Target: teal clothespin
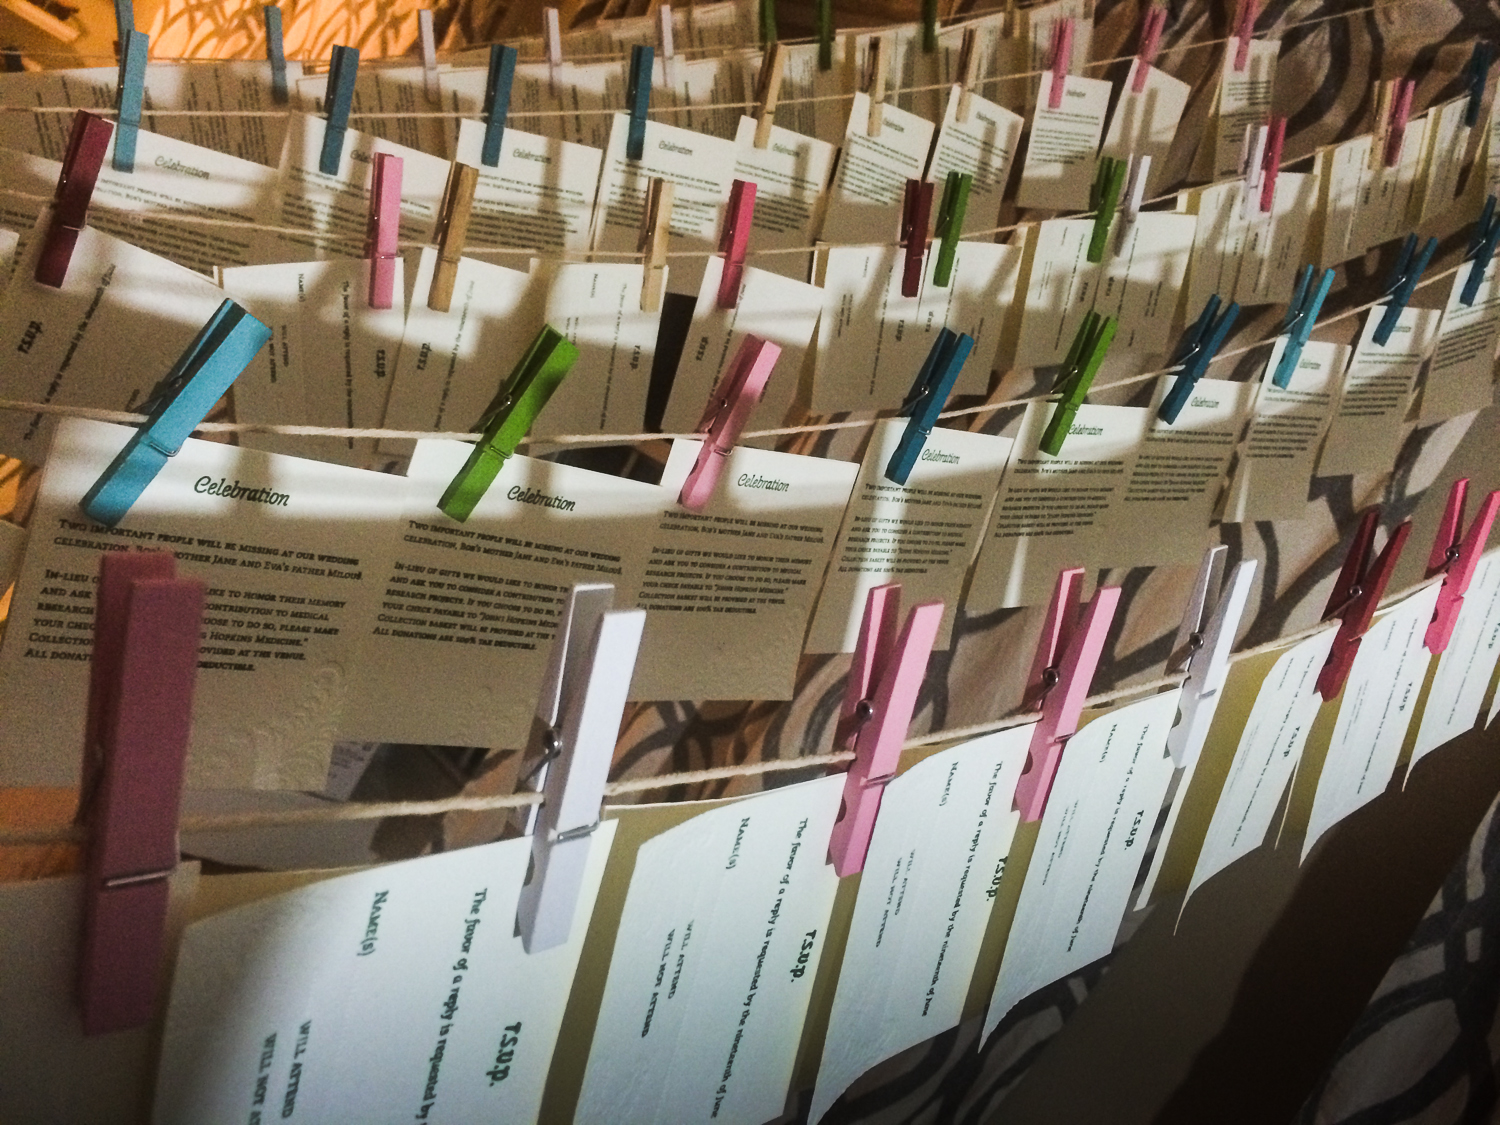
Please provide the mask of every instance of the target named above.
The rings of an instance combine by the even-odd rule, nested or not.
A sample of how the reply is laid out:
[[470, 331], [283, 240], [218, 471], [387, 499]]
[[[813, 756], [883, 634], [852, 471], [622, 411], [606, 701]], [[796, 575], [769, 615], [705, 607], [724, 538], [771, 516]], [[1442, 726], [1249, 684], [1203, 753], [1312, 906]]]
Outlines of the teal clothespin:
[[816, 19], [816, 27], [818, 43], [818, 69], [825, 72], [831, 70], [833, 65], [833, 42], [834, 24], [832, 0], [817, 0]]
[[324, 102], [326, 121], [323, 143], [320, 154], [319, 171], [326, 175], [337, 175], [342, 160], [344, 140], [347, 130], [359, 64], [359, 53], [356, 48], [335, 45], [332, 49]]
[[1061, 397], [1043, 433], [1040, 446], [1042, 452], [1057, 456], [1115, 335], [1118, 326], [1116, 319], [1090, 311], [1080, 325], [1053, 389]]
[[627, 103], [630, 113], [625, 156], [630, 160], [642, 160], [644, 151], [646, 117], [649, 106], [654, 60], [654, 49], [650, 46], [636, 45], [632, 47], [627, 92]]
[[272, 101], [281, 106], [289, 103], [289, 95], [284, 48], [282, 13], [277, 5], [263, 5], [262, 10], [266, 39], [266, 57], [271, 69], [272, 79]]
[[1488, 42], [1480, 40], [1475, 43], [1469, 60], [1464, 69], [1463, 76], [1468, 86], [1468, 100], [1464, 119], [1466, 127], [1473, 128], [1478, 122], [1478, 117], [1485, 91], [1489, 72], [1493, 62], [1494, 54], [1493, 47]]
[[117, 120], [112, 166], [116, 172], [130, 173], [134, 171], [137, 134], [141, 124], [144, 93], [144, 82], [149, 44], [148, 36], [132, 28], [126, 32], [121, 42], [121, 54], [117, 92]]
[[117, 36], [118, 48], [122, 56], [130, 32], [135, 31], [135, 21], [133, 9], [133, 0], [114, 0], [114, 6], [117, 28]]
[[439, 499], [438, 506], [449, 517], [462, 523], [469, 517], [516, 448], [578, 358], [578, 347], [549, 325], [544, 325], [474, 428], [483, 432], [466, 462]]
[[937, 25], [938, 13], [938, 5], [937, 0], [922, 0], [921, 10], [922, 20], [922, 49], [924, 53], [934, 53], [938, 47]]
[[1372, 337], [1373, 342], [1382, 347], [1387, 344], [1402, 312], [1407, 306], [1424, 271], [1430, 263], [1439, 243], [1436, 237], [1430, 237], [1418, 253], [1417, 248], [1417, 235], [1409, 234], [1404, 242], [1396, 263], [1386, 282], [1386, 293], [1390, 298]]
[[1240, 311], [1240, 306], [1232, 301], [1220, 319], [1216, 320], [1222, 299], [1216, 294], [1211, 296], [1195, 324], [1184, 335], [1172, 364], [1182, 369], [1158, 409], [1158, 417], [1170, 425], [1174, 423], [1209, 364], [1222, 346]]
[[1313, 266], [1308, 263], [1300, 271], [1292, 299], [1281, 329], [1288, 338], [1277, 367], [1273, 375], [1273, 384], [1280, 389], [1286, 389], [1297, 366], [1302, 352], [1333, 283], [1336, 271], [1330, 268], [1324, 270], [1315, 291], [1312, 286]]
[[248, 364], [271, 337], [271, 330], [232, 300], [224, 300], [165, 378], [159, 382], [139, 411], [148, 417], [85, 495], [80, 506], [92, 520], [111, 527], [118, 523]]
[[1087, 261], [1094, 263], [1102, 262], [1110, 228], [1112, 224], [1128, 170], [1128, 161], [1103, 156], [1100, 160], [1090, 194], [1090, 207], [1095, 213], [1092, 231], [1087, 253]]
[[960, 240], [973, 178], [971, 174], [952, 170], [948, 174], [940, 204], [936, 232], [940, 240], [932, 281], [935, 286], [945, 287], [950, 284], [957, 247]]
[[759, 0], [758, 11], [758, 21], [762, 47], [778, 42], [777, 14], [774, 0]]
[[500, 44], [492, 44], [490, 53], [483, 110], [485, 129], [480, 162], [488, 168], [498, 166], [518, 55], [516, 48]]
[[903, 486], [917, 461], [964, 364], [974, 345], [974, 340], [966, 334], [956, 333], [946, 327], [941, 329], [901, 408], [901, 414], [910, 420], [884, 470], [885, 478]]
[[1460, 294], [1460, 302], [1466, 306], [1472, 306], [1477, 297], [1480, 285], [1495, 253], [1496, 247], [1500, 240], [1500, 219], [1496, 219], [1497, 197], [1491, 194], [1487, 199], [1481, 216], [1471, 233], [1465, 260], [1472, 263]]

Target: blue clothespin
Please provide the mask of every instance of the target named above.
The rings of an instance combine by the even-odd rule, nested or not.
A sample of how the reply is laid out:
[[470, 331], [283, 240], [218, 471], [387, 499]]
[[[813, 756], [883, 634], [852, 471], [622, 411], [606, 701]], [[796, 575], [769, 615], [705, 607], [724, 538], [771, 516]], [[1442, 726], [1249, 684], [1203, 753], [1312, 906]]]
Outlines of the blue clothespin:
[[941, 329], [901, 408], [901, 414], [910, 420], [885, 469], [884, 477], [898, 484], [905, 484], [974, 344], [974, 340], [967, 334], [957, 333], [945, 327]]
[[137, 135], [141, 123], [146, 65], [149, 48], [149, 36], [130, 28], [121, 42], [121, 54], [117, 92], [117, 123], [112, 164], [115, 171], [125, 173], [134, 172]]
[[340, 166], [359, 64], [359, 51], [355, 48], [335, 45], [332, 49], [324, 103], [327, 120], [319, 163], [319, 171], [326, 175], [337, 175]]
[[626, 146], [626, 157], [630, 160], [642, 160], [644, 151], [646, 116], [649, 107], [654, 61], [654, 50], [651, 46], [636, 45], [632, 47], [626, 100], [630, 114]]
[[1463, 75], [1468, 87], [1468, 101], [1464, 120], [1467, 127], [1472, 128], [1476, 125], [1487, 82], [1488, 74], [1494, 59], [1494, 49], [1487, 41], [1476, 41], [1470, 59], [1464, 69]]
[[1158, 417], [1170, 425], [1174, 423], [1209, 364], [1222, 346], [1240, 311], [1239, 303], [1231, 302], [1221, 317], [1216, 320], [1222, 299], [1216, 294], [1210, 297], [1198, 319], [1183, 337], [1173, 362], [1182, 369], [1158, 409]]
[[1500, 240], [1500, 220], [1495, 217], [1497, 200], [1495, 195], [1489, 195], [1481, 216], [1472, 231], [1465, 259], [1471, 263], [1460, 297], [1461, 304], [1471, 307], [1477, 297], [1480, 286]]
[[1396, 263], [1386, 282], [1386, 293], [1390, 297], [1372, 338], [1374, 343], [1382, 347], [1387, 344], [1401, 313], [1406, 307], [1421, 277], [1437, 249], [1438, 240], [1431, 236], [1418, 254], [1416, 234], [1409, 234], [1404, 242]]
[[480, 162], [487, 167], [498, 167], [518, 54], [516, 48], [500, 44], [492, 44], [490, 51], [483, 111], [485, 129]]
[[1300, 359], [1301, 354], [1333, 283], [1336, 271], [1331, 268], [1325, 269], [1314, 291], [1312, 287], [1313, 265], [1307, 264], [1300, 271], [1292, 300], [1281, 328], [1288, 339], [1273, 377], [1273, 384], [1282, 390], [1287, 387]]
[[148, 418], [85, 495], [79, 506], [92, 519], [109, 527], [117, 524], [225, 392], [271, 337], [271, 330], [230, 299], [224, 301], [140, 409]]
[[274, 5], [264, 5], [262, 9], [266, 38], [266, 56], [272, 73], [272, 99], [275, 104], [286, 105], [289, 101], [283, 33], [282, 14], [280, 8]]

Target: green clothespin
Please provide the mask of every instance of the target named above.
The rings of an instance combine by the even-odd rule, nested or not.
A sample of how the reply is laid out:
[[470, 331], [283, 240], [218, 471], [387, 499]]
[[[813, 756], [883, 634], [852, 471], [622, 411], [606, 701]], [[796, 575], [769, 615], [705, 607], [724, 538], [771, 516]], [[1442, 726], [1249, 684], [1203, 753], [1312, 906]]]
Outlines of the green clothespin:
[[474, 428], [483, 432], [468, 460], [438, 501], [438, 507], [451, 518], [463, 523], [471, 514], [521, 440], [525, 438], [536, 418], [579, 357], [578, 347], [549, 325], [543, 327]]
[[951, 170], [948, 174], [939, 210], [936, 232], [940, 240], [932, 281], [935, 286], [945, 287], [950, 284], [957, 246], [962, 234], [962, 229], [973, 179], [971, 174]]
[[831, 70], [833, 65], [833, 41], [834, 25], [832, 0], [817, 0], [816, 25], [819, 48], [818, 53], [818, 69], [825, 72]]
[[1058, 454], [1116, 332], [1117, 320], [1091, 311], [1082, 322], [1065, 359], [1053, 391], [1062, 395], [1041, 439], [1040, 450], [1054, 456]]
[[938, 47], [937, 22], [938, 14], [938, 0], [922, 0], [921, 10], [922, 16], [922, 49], [924, 53], [931, 53], [936, 51]]
[[1105, 248], [1128, 168], [1126, 161], [1104, 156], [1100, 161], [1090, 193], [1090, 207], [1095, 213], [1094, 224], [1087, 252], [1087, 260], [1092, 263], [1102, 262]]
[[778, 42], [777, 22], [776, 0], [760, 0], [759, 7], [759, 26], [762, 47]]

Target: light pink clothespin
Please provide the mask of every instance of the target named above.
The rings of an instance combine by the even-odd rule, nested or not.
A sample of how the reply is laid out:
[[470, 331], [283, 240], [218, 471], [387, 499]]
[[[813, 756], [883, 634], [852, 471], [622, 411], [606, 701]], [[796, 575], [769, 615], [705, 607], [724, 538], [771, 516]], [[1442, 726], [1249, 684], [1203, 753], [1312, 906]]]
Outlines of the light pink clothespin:
[[1406, 128], [1410, 116], [1415, 88], [1414, 79], [1398, 80], [1392, 103], [1385, 136], [1384, 164], [1388, 168], [1395, 167], [1400, 163]]
[[1236, 53], [1233, 68], [1235, 72], [1242, 72], [1246, 69], [1258, 11], [1258, 0], [1240, 0], [1240, 5], [1238, 9], [1234, 36]]
[[369, 304], [371, 308], [390, 309], [393, 305], [395, 273], [395, 262], [398, 256], [398, 244], [403, 159], [385, 152], [374, 155], [366, 247], [366, 256], [370, 262]]
[[736, 179], [732, 186], [720, 241], [719, 250], [724, 259], [723, 269], [717, 295], [716, 306], [721, 309], [732, 309], [737, 307], [755, 206], [757, 187], [756, 182]]
[[1240, 169], [1244, 180], [1242, 192], [1241, 209], [1242, 217], [1248, 219], [1253, 209], [1258, 209], [1259, 195], [1265, 171], [1265, 154], [1270, 132], [1269, 125], [1259, 125], [1247, 124], [1243, 136]]
[[1264, 215], [1273, 212], [1274, 195], [1285, 138], [1286, 117], [1271, 117], [1264, 152], [1261, 162], [1261, 182], [1259, 208]]
[[690, 511], [701, 511], [712, 495], [727, 459], [761, 397], [781, 350], [779, 345], [752, 334], [747, 334], [738, 352], [711, 395], [697, 429], [705, 435], [698, 457], [680, 492], [679, 503]]
[[1082, 709], [1122, 592], [1118, 586], [1099, 587], [1080, 618], [1079, 601], [1085, 572], [1082, 567], [1061, 570], [1046, 617], [1023, 703], [1028, 710], [1041, 710], [1042, 717], [1034, 729], [1026, 763], [1015, 792], [1015, 805], [1025, 823], [1041, 818], [1067, 741], [1077, 731]]
[[549, 71], [549, 92], [555, 94], [557, 90], [558, 72], [562, 64], [562, 52], [559, 10], [555, 7], [548, 7], [543, 9], [543, 33], [544, 45]]
[[1147, 9], [1142, 20], [1140, 43], [1131, 83], [1132, 92], [1139, 94], [1145, 91], [1150, 69], [1159, 53], [1161, 40], [1168, 12], [1163, 8], [1154, 6]]
[[1464, 597], [1471, 582], [1500, 506], [1500, 490], [1490, 491], [1464, 535], [1463, 522], [1469, 478], [1461, 478], [1453, 483], [1428, 563], [1427, 578], [1445, 575], [1437, 599], [1434, 615], [1425, 635], [1424, 644], [1432, 654], [1444, 652], [1451, 638]]
[[1052, 74], [1048, 100], [1048, 109], [1057, 110], [1062, 107], [1066, 80], [1070, 68], [1074, 27], [1072, 17], [1054, 20], [1051, 31], [1051, 41], [1048, 68]]
[[164, 553], [110, 553], [102, 556], [97, 590], [80, 820], [89, 830], [78, 991], [84, 1034], [96, 1035], [142, 1026], [152, 1019], [156, 1006], [171, 875], [178, 864], [179, 805], [192, 713], [204, 595], [202, 581], [176, 578], [174, 556]]
[[921, 603], [910, 610], [898, 641], [901, 592], [900, 583], [873, 587], [868, 594], [835, 739], [837, 749], [854, 751], [856, 757], [847, 772], [841, 810], [830, 836], [829, 859], [839, 877], [859, 872], [863, 869], [885, 786], [894, 776], [945, 608], [942, 602]]
[[1330, 654], [1315, 686], [1325, 701], [1335, 698], [1343, 689], [1363, 636], [1367, 631], [1411, 529], [1411, 520], [1405, 521], [1392, 532], [1384, 549], [1372, 564], [1371, 559], [1375, 534], [1379, 524], [1380, 508], [1374, 505], [1364, 513], [1322, 619], [1340, 618], [1340, 626], [1334, 638]]

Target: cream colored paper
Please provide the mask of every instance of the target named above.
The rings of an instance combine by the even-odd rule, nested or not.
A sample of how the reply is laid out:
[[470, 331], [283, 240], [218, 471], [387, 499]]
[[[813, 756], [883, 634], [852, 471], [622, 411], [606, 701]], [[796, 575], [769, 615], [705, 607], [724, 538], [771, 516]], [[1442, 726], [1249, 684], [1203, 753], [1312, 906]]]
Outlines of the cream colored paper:
[[1493, 361], [1500, 334], [1500, 269], [1490, 262], [1471, 305], [1464, 306], [1459, 299], [1475, 265], [1467, 262], [1453, 275], [1421, 393], [1419, 422], [1424, 425], [1489, 407], [1494, 399]]
[[881, 133], [875, 137], [868, 135], [869, 95], [864, 93], [854, 93], [820, 239], [834, 245], [895, 242], [898, 235], [907, 179], [921, 179], [935, 127], [931, 121], [891, 105], [884, 106]]
[[749, 242], [750, 262], [757, 268], [801, 281], [807, 277], [808, 261], [807, 255], [769, 252], [811, 245], [819, 225], [821, 211], [837, 151], [832, 144], [774, 126], [766, 148], [754, 147], [756, 121], [750, 117], [740, 117], [735, 135], [735, 177], [756, 184], [755, 210]]
[[1012, 171], [1014, 158], [1025, 124], [1023, 117], [971, 91], [968, 122], [960, 122], [956, 115], [962, 92], [955, 86], [949, 93], [936, 139], [928, 177], [934, 182], [935, 201], [940, 202], [948, 174], [953, 171], [970, 174], [972, 181], [962, 228], [964, 234], [990, 238], [1000, 222], [1002, 199]]
[[1089, 195], [1097, 164], [1097, 152], [1103, 132], [1112, 88], [1110, 82], [1070, 74], [1065, 77], [1062, 105], [1055, 110], [1048, 106], [1052, 75], [1049, 70], [1042, 75], [1016, 200], [1019, 208], [1039, 208], [1052, 211], [1090, 209]]
[[[1100, 154], [1126, 160], [1136, 156], [1149, 156], [1151, 160], [1146, 189], [1147, 198], [1160, 194], [1166, 184], [1167, 168], [1166, 161], [1187, 103], [1191, 86], [1137, 58], [1132, 61], [1130, 70], [1122, 86], [1105, 134]], [[1143, 65], [1147, 72], [1144, 89], [1139, 93], [1134, 92], [1135, 75]]]
[[1385, 311], [1385, 305], [1370, 309], [1352, 360], [1344, 374], [1339, 400], [1318, 465], [1318, 476], [1389, 471], [1409, 428], [1406, 423], [1418, 373], [1432, 347], [1441, 315], [1437, 310], [1410, 308], [1402, 310], [1387, 345], [1376, 345], [1372, 337]]
[[1245, 69], [1235, 70], [1238, 42], [1232, 39], [1225, 46], [1221, 66], [1215, 118], [1211, 123], [1210, 134], [1214, 140], [1214, 162], [1211, 178], [1216, 180], [1239, 175], [1245, 130], [1265, 124], [1273, 109], [1273, 91], [1280, 48], [1280, 40], [1251, 39]]
[[[1483, 556], [1462, 602], [1452, 636], [1440, 657], [1432, 685], [1423, 708], [1409, 766], [1413, 770], [1423, 757], [1455, 738], [1471, 731], [1478, 720], [1500, 652], [1500, 551]], [[1493, 709], [1487, 719], [1493, 719]]]
[[[351, 99], [351, 121], [364, 133], [407, 148], [446, 158], [450, 156], [449, 124], [440, 117], [417, 116], [438, 111], [441, 104], [427, 101], [424, 67], [417, 65], [379, 66], [367, 63], [359, 67]], [[305, 105], [326, 106], [327, 72], [299, 80], [298, 91]]]

